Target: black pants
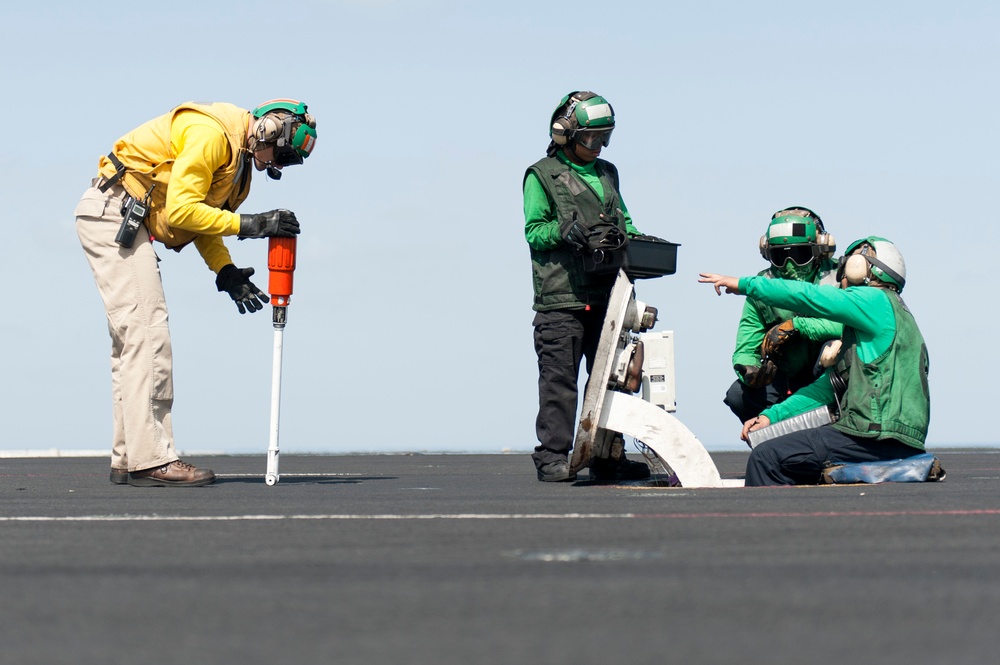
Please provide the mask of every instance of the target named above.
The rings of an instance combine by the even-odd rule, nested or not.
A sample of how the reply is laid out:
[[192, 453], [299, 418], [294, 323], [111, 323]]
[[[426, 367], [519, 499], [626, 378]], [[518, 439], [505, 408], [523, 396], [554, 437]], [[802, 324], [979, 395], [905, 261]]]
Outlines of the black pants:
[[920, 454], [924, 451], [895, 440], [876, 440], [850, 436], [835, 429], [829, 424], [820, 427], [798, 431], [766, 441], [753, 449], [747, 463], [745, 486], [767, 486], [817, 484], [825, 467], [836, 464], [902, 459]]
[[751, 388], [737, 379], [731, 386], [727, 392], [724, 402], [739, 419], [742, 424], [756, 417], [765, 409], [784, 400], [790, 395], [815, 380], [810, 371], [800, 372], [793, 377], [789, 377], [782, 371], [778, 369], [770, 385], [758, 388]]
[[538, 382], [539, 408], [536, 420], [536, 433], [539, 443], [532, 456], [537, 468], [555, 461], [565, 461], [574, 441], [578, 395], [578, 380], [581, 361], [585, 357], [588, 377], [593, 366], [605, 314], [604, 308], [585, 310], [561, 310], [538, 312], [534, 318], [534, 344], [538, 360], [539, 376]]

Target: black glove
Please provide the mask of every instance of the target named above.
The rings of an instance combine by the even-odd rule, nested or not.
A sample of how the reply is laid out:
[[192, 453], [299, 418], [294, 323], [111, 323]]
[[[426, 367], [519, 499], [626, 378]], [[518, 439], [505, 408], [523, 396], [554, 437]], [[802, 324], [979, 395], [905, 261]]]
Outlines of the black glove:
[[236, 303], [241, 315], [248, 309], [252, 313], [264, 308], [261, 299], [265, 303], [269, 302], [269, 298], [248, 279], [255, 273], [254, 267], [241, 269], [232, 264], [228, 264], [219, 271], [216, 280], [216, 284], [219, 291], [226, 291]]
[[614, 251], [622, 248], [627, 244], [628, 240], [626, 233], [615, 225], [609, 222], [599, 222], [586, 231], [585, 242], [585, 248], [591, 252], [599, 250], [608, 251]]
[[769, 359], [763, 359], [761, 366], [734, 365], [734, 369], [739, 373], [744, 384], [752, 388], [761, 388], [768, 385], [772, 382], [778, 367]]
[[240, 215], [240, 227], [238, 235], [239, 239], [252, 238], [277, 237], [293, 237], [300, 233], [300, 226], [293, 211], [283, 209], [277, 209], [265, 213], [249, 214]]
[[560, 226], [560, 234], [564, 242], [568, 244], [576, 250], [581, 250], [587, 245], [588, 239], [588, 229], [578, 221], [575, 212], [571, 221]]

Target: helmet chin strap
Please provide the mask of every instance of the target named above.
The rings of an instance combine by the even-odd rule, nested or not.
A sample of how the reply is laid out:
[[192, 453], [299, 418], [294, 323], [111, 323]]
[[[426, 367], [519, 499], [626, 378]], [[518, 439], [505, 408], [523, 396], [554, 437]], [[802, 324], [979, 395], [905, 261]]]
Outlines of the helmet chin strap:
[[[256, 155], [257, 151], [262, 149], [267, 146], [258, 138], [255, 132], [249, 136], [247, 148], [248, 155], [248, 159], [252, 161], [256, 161]], [[269, 161], [264, 164], [264, 170], [269, 178], [275, 180], [280, 180], [281, 176], [280, 170], [275, 167], [272, 162]]]
[[[905, 284], [905, 279], [895, 271], [878, 259], [869, 255], [865, 255], [865, 259], [874, 266], [882, 270], [884, 274], [902, 284]], [[878, 280], [888, 288], [895, 290], [899, 290], [900, 287], [895, 284], [888, 283]]]
[[[282, 175], [280, 170], [271, 163], [273, 162], [269, 161], [264, 164], [264, 169], [268, 178], [275, 180], [280, 180]], [[248, 146], [245, 158], [249, 166], [249, 162], [256, 162], [256, 150], [259, 149], [259, 143], [255, 141], [253, 147]]]

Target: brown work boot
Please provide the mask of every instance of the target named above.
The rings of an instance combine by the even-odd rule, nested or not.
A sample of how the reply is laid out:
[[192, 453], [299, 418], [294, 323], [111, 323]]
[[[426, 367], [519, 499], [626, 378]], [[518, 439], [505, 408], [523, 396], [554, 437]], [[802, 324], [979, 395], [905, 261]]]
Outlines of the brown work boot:
[[944, 469], [941, 465], [940, 460], [935, 457], [928, 475], [927, 482], [937, 482], [944, 481], [946, 477], [946, 473]]
[[129, 473], [126, 469], [122, 469], [111, 467], [109, 479], [112, 484], [120, 485], [124, 485], [128, 484]]
[[184, 486], [189, 487], [209, 485], [215, 481], [215, 474], [210, 469], [201, 469], [179, 460], [158, 467], [129, 473], [128, 485], [139, 487]]

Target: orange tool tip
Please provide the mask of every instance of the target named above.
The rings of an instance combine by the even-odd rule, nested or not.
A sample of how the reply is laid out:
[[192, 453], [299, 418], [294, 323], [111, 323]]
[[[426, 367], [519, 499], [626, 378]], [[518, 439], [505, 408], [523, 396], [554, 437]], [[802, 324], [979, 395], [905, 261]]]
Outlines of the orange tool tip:
[[269, 291], [272, 298], [281, 306], [287, 305], [289, 298], [293, 292], [293, 276], [295, 265], [296, 237], [271, 237], [269, 241], [268, 259], [269, 277]]

